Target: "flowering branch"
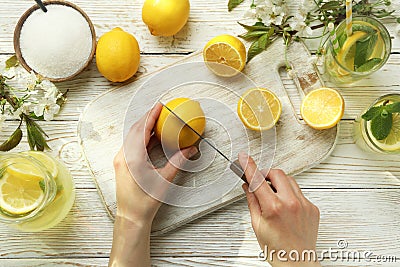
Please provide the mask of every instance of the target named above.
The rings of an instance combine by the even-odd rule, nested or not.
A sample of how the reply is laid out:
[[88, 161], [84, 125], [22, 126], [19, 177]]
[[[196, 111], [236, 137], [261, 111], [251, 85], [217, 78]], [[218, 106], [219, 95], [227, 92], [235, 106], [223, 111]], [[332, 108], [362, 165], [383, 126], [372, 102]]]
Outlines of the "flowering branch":
[[[327, 25], [331, 22], [337, 24], [345, 18], [345, 0], [330, 1], [322, 0], [304, 0], [295, 15], [289, 15], [287, 6], [285, 0], [253, 0], [249, 9], [244, 16], [257, 21], [252, 25], [246, 25], [239, 22], [240, 25], [248, 31], [238, 36], [252, 43], [248, 51], [248, 61], [258, 54], [265, 50], [273, 41], [279, 37], [283, 37], [286, 47], [293, 41], [298, 41], [302, 39], [321, 39], [319, 47], [317, 50], [317, 55], [323, 54], [323, 48], [327, 39]], [[378, 0], [371, 3], [367, 0], [353, 0], [353, 14], [372, 16], [379, 18], [389, 17], [390, 18], [395, 18], [398, 23], [400, 23], [400, 18], [394, 16], [395, 9], [389, 0]], [[227, 4], [230, 5], [230, 10], [239, 5], [242, 1], [231, 1]], [[323, 29], [321, 34], [317, 36], [312, 36], [316, 29]], [[286, 68], [290, 68], [288, 62]]]
[[[21, 127], [25, 121], [27, 132], [27, 139], [31, 150], [37, 150], [42, 151], [46, 149], [50, 149], [46, 141], [47, 135], [35, 120], [44, 120], [48, 121], [53, 119], [55, 114], [58, 114], [60, 107], [65, 101], [67, 92], [63, 94], [58, 90], [54, 84], [47, 80], [44, 80], [33, 73], [28, 73], [18, 66], [18, 62], [15, 55], [6, 61], [5, 68], [0, 73], [0, 132], [6, 119], [19, 119], [19, 125], [9, 138], [0, 145], [0, 151], [8, 151], [13, 149], [21, 142], [23, 135]], [[20, 90], [11, 85], [16, 82], [23, 84], [24, 89]]]

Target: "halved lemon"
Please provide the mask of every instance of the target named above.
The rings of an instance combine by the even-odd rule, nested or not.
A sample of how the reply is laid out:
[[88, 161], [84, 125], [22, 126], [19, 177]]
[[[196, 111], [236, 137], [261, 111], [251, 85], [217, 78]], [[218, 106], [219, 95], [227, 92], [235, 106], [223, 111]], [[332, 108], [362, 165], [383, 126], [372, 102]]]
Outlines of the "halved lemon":
[[56, 162], [49, 156], [46, 153], [37, 151], [26, 151], [28, 152], [24, 152], [21, 154], [26, 154], [34, 158], [43, 164], [43, 165], [51, 175], [54, 178], [56, 178], [58, 174], [58, 168]]
[[328, 129], [334, 127], [341, 119], [343, 117], [345, 105], [344, 100], [340, 93], [334, 89], [328, 88], [323, 87], [312, 91], [306, 95], [302, 102], [301, 109], [301, 113], [302, 117], [307, 124], [311, 127], [318, 130]]
[[0, 186], [0, 205], [1, 209], [11, 214], [19, 215], [21, 214], [25, 214], [32, 211], [38, 207], [43, 200], [44, 194], [40, 186], [41, 179], [36, 178], [38, 177], [30, 176], [21, 177], [10, 175], [9, 173], [5, 173], [1, 181]]
[[281, 103], [276, 95], [272, 92], [264, 88], [255, 88], [249, 90], [242, 95], [238, 103], [237, 111], [239, 117], [243, 123], [246, 127], [253, 130], [260, 131], [271, 129], [278, 121], [282, 111]]
[[246, 49], [243, 43], [236, 37], [229, 35], [221, 35], [212, 39], [208, 42], [204, 48], [203, 53], [203, 57], [205, 62], [209, 69], [219, 76], [227, 77], [231, 77], [237, 74], [244, 69], [246, 62]]
[[[375, 144], [383, 150], [386, 151], [395, 151], [400, 150], [400, 114], [398, 113], [394, 113], [393, 116], [393, 121], [392, 128], [389, 134], [385, 139], [381, 140], [376, 140], [374, 136], [371, 133], [370, 135], [373, 140], [374, 144]], [[367, 125], [368, 127], [369, 132], [371, 132], [370, 124], [370, 120]]]

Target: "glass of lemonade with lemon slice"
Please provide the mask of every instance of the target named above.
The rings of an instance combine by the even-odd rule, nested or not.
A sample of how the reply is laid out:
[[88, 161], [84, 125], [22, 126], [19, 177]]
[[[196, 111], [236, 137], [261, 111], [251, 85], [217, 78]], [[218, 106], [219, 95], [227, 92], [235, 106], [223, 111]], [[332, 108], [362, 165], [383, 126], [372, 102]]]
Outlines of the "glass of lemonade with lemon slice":
[[384, 25], [374, 18], [363, 16], [353, 17], [352, 31], [352, 35], [347, 38], [346, 29], [346, 24], [345, 20], [340, 23], [336, 30], [336, 34], [338, 42], [338, 48], [335, 49], [331, 40], [329, 40], [326, 47], [325, 62], [325, 68], [334, 82], [345, 83], [350, 83], [361, 79], [371, 74], [379, 69], [385, 64], [389, 57], [391, 50], [391, 39], [389, 34]]
[[27, 152], [15, 153], [4, 153], [0, 154], [0, 222], [3, 222], [23, 231], [34, 232], [44, 230], [54, 226], [64, 219], [70, 210], [74, 202], [75, 196], [75, 189], [72, 177], [66, 166], [47, 153], [31, 151]]
[[387, 154], [400, 154], [400, 94], [389, 94], [380, 97], [366, 110], [356, 119], [354, 126], [354, 140], [357, 145], [364, 150], [372, 152], [377, 152]]

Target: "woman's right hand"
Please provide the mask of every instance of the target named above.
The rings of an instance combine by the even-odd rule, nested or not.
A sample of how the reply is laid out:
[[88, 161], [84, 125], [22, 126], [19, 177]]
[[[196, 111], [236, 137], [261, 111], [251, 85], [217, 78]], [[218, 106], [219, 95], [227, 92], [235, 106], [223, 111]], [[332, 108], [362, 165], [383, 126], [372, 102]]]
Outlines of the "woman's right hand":
[[[250, 183], [252, 179], [263, 179], [262, 183], [255, 192], [250, 192], [247, 184], [242, 185], [246, 195], [251, 216], [252, 225], [261, 248], [264, 252], [265, 256], [272, 266], [321, 266], [317, 261], [318, 257], [316, 253], [316, 245], [319, 223], [319, 209], [308, 200], [303, 194], [293, 177], [288, 176], [281, 170], [270, 169], [269, 173], [259, 171], [256, 164], [253, 159], [244, 153], [239, 153], [239, 162], [244, 170], [248, 182]], [[289, 258], [289, 253], [294, 250], [297, 251], [300, 258], [298, 261]], [[305, 251], [315, 254], [315, 260], [308, 262], [308, 255]], [[275, 193], [270, 185], [265, 181], [265, 177], [268, 177], [276, 191]], [[284, 250], [287, 254], [279, 256], [279, 250]], [[302, 259], [302, 254], [306, 254], [306, 259]]]

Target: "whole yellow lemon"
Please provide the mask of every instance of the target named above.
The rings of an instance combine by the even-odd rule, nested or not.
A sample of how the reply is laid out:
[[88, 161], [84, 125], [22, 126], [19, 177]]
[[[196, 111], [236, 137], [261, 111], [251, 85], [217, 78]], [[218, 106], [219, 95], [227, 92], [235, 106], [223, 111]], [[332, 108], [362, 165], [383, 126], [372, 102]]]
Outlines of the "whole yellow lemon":
[[138, 70], [140, 62], [140, 51], [138, 43], [134, 36], [124, 31], [120, 28], [116, 28], [101, 36], [98, 42], [96, 50], [96, 62], [98, 70], [104, 77], [113, 82], [122, 82], [127, 80], [133, 76]]
[[[198, 141], [199, 137], [188, 127], [183, 124], [175, 115], [170, 112], [167, 108], [163, 107], [163, 108], [156, 124], [155, 133], [157, 137], [162, 143], [165, 146], [169, 149], [176, 150], [192, 146]], [[200, 134], [204, 133], [206, 122], [205, 116], [199, 102], [186, 98], [176, 98], [165, 105], [181, 118], [189, 125]]]
[[142, 10], [142, 18], [143, 22], [147, 25], [152, 35], [159, 36], [172, 36], [179, 32], [183, 28], [187, 21], [189, 16], [190, 10], [190, 4], [189, 0], [145, 0]]

